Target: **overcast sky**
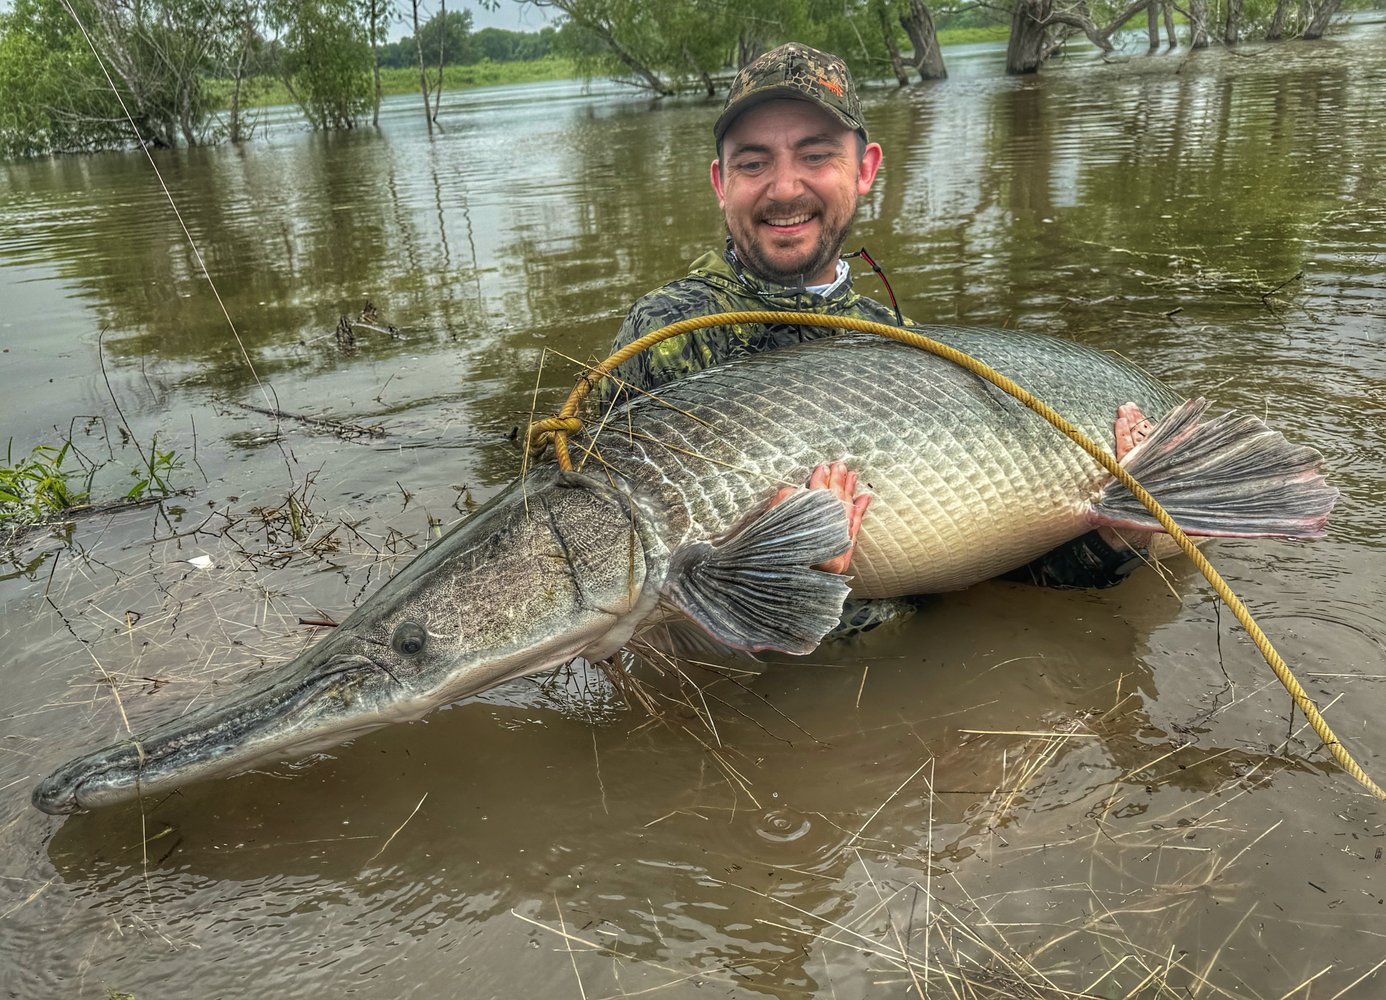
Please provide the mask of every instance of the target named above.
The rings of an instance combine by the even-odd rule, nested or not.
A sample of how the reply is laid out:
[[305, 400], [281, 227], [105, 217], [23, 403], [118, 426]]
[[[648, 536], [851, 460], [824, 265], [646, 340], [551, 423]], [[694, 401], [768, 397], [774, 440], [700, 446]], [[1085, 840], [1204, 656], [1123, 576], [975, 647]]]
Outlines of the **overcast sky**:
[[[550, 8], [540, 8], [513, 0], [501, 0], [495, 12], [488, 10], [475, 0], [453, 0], [449, 5], [452, 10], [471, 10], [474, 30], [489, 27], [532, 32], [537, 31], [552, 20]], [[420, 21], [436, 12], [439, 5], [437, 0], [426, 0], [421, 4]], [[396, 6], [409, 17], [409, 5], [407, 0], [402, 0]], [[412, 33], [412, 16], [406, 33], [401, 27], [396, 34]], [[1, 5], [10, 0], [0, 0]]]

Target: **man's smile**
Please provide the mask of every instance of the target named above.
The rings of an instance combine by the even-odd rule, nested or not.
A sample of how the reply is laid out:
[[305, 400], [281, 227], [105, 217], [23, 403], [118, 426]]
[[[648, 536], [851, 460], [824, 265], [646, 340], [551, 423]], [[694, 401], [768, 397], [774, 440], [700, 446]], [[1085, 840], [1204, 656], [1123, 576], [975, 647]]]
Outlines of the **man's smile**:
[[810, 221], [814, 216], [810, 213], [801, 213], [796, 215], [776, 217], [767, 217], [763, 220], [766, 224], [776, 228], [789, 228], [799, 226]]

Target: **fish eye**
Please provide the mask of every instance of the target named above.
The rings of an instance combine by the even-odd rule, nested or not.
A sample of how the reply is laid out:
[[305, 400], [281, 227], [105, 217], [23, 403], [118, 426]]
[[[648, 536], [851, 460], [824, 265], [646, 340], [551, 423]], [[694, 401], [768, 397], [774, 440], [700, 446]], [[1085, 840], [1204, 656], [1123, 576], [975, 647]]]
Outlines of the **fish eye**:
[[396, 627], [393, 633], [391, 641], [392, 648], [397, 652], [406, 656], [414, 656], [423, 650], [427, 639], [427, 630], [417, 622], [405, 621]]

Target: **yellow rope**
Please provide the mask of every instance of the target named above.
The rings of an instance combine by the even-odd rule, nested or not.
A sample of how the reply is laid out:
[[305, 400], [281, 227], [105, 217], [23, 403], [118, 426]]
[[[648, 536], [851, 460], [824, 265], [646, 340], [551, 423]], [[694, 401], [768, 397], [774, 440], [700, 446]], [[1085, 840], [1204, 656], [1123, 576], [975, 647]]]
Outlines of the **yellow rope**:
[[1386, 792], [1367, 775], [1338, 738], [1238, 596], [1165, 510], [1110, 454], [1057, 412], [1009, 378], [963, 352], [914, 331], [850, 317], [779, 311], [740, 311], [697, 317], [673, 323], [634, 341], [593, 368], [574, 387], [558, 416], [531, 423], [528, 438], [534, 447], [552, 441], [558, 465], [566, 471], [572, 468], [567, 442], [568, 435], [581, 429], [582, 420], [576, 415], [583, 400], [599, 382], [626, 361], [657, 343], [698, 329], [739, 324], [793, 324], [843, 329], [882, 335], [938, 355], [991, 382], [1043, 417], [1097, 461], [1143, 504], [1192, 561], [1232, 611], [1315, 732], [1342, 768], [1379, 799], [1386, 800]]

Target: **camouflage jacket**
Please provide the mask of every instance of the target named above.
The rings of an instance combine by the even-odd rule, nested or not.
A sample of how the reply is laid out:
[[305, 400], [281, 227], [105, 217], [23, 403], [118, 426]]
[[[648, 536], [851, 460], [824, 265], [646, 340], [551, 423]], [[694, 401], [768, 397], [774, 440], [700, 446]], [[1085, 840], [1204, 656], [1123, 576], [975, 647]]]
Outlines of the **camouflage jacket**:
[[[848, 316], [896, 325], [894, 310], [852, 290], [850, 275], [826, 296], [800, 288], [789, 288], [764, 281], [742, 267], [728, 248], [722, 255], [712, 250], [692, 263], [690, 273], [641, 297], [631, 307], [616, 337], [613, 352], [651, 332], [679, 320], [722, 312], [754, 310], [785, 310]], [[632, 358], [616, 370], [617, 380], [605, 380], [596, 392], [603, 404], [619, 397], [622, 383], [646, 391], [734, 358], [837, 334], [835, 329], [775, 324], [739, 324], [702, 329], [667, 340]]]

